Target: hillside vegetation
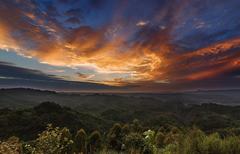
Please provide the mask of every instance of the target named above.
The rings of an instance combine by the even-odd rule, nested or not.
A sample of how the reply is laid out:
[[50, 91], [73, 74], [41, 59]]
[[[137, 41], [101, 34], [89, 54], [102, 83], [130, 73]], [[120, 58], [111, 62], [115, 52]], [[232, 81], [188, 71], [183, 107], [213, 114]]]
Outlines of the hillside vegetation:
[[145, 127], [144, 128], [138, 120], [134, 120], [132, 123], [120, 124], [116, 123], [105, 133], [101, 133], [96, 130], [90, 133], [86, 133], [84, 129], [79, 129], [76, 133], [72, 133], [68, 128], [64, 127], [65, 128], [53, 127], [50, 123], [43, 132], [39, 133], [35, 140], [27, 141], [22, 141], [18, 138], [13, 136], [4, 141], [0, 141], [0, 153], [13, 154], [88, 154], [115, 154], [119, 153], [126, 154], [196, 154], [240, 154], [240, 136], [230, 131], [221, 136], [219, 133], [215, 133], [207, 134], [200, 130], [194, 127], [192, 128], [178, 128], [173, 126], [161, 127], [155, 131]]
[[226, 106], [214, 104], [207, 104], [187, 106], [181, 103], [161, 104], [150, 104], [146, 105], [130, 106], [128, 110], [124, 110], [118, 106], [106, 110], [102, 109], [96, 104], [95, 108], [96, 112], [88, 106], [84, 108], [84, 112], [78, 109], [74, 110], [68, 107], [63, 107], [55, 103], [49, 102], [44, 102], [39, 105], [32, 108], [15, 110], [6, 108], [0, 110], [0, 138], [4, 139], [13, 136], [17, 136], [24, 140], [30, 140], [36, 138], [38, 133], [44, 130], [47, 124], [52, 123], [54, 126], [65, 127], [69, 128], [71, 132], [76, 132], [79, 128], [83, 128], [88, 132], [98, 129], [101, 132], [105, 132], [115, 123], [128, 123], [136, 119], [140, 121], [142, 125], [153, 129], [157, 129], [162, 126], [189, 127], [195, 126], [208, 133], [215, 132], [222, 132], [228, 128], [238, 128], [240, 125], [240, 107], [236, 106]]
[[[47, 91], [37, 91], [28, 90], [13, 95], [14, 91], [1, 93], [0, 102], [2, 104], [0, 110], [0, 154], [66, 154], [91, 154], [95, 153], [106, 154], [113, 154], [117, 153], [126, 154], [223, 154], [240, 154], [240, 106], [230, 106], [211, 103], [185, 103], [183, 99], [161, 100], [155, 97], [138, 96], [128, 95], [130, 96], [103, 94], [87, 94], [83, 95], [75, 94], [64, 94]], [[39, 92], [43, 98], [37, 100]], [[18, 99], [22, 95], [22, 99]]]

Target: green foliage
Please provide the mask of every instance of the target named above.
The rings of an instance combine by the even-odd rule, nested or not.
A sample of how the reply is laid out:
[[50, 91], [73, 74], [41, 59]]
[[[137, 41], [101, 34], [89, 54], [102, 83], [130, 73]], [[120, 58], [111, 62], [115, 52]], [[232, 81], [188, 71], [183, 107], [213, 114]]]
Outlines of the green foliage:
[[[148, 130], [141, 133], [130, 131], [126, 134], [123, 133], [122, 128], [120, 124], [114, 124], [107, 135], [107, 143], [102, 142], [102, 137], [99, 131], [93, 131], [88, 137], [84, 130], [80, 129], [75, 135], [74, 141], [70, 138], [72, 138], [71, 134], [67, 128], [52, 127], [52, 125], [48, 125], [47, 129], [41, 133], [37, 139], [27, 142], [21, 142], [17, 137], [12, 137], [7, 140], [0, 143], [0, 153], [7, 154], [71, 154], [78, 153], [83, 154], [88, 153], [95, 154], [93, 153], [108, 154], [122, 153], [139, 154], [240, 154], [240, 136], [233, 135], [222, 137], [217, 133], [213, 133], [208, 135], [199, 129], [195, 128], [191, 129], [186, 129], [186, 131], [181, 131], [173, 126], [168, 132], [163, 129], [159, 129], [157, 133], [153, 130]], [[116, 140], [120, 140], [121, 144], [117, 144]]]
[[78, 131], [75, 137], [75, 144], [76, 152], [85, 153], [86, 153], [87, 149], [87, 135], [85, 131], [83, 130], [85, 129], [82, 129], [78, 130]]
[[54, 124], [52, 125], [62, 127], [66, 127], [72, 132], [76, 132], [80, 128], [84, 128], [88, 132], [89, 132], [95, 129], [103, 130], [103, 128], [110, 126], [110, 124], [98, 117], [93, 116], [88, 114], [80, 113], [76, 111], [66, 107], [62, 107], [55, 103], [45, 102], [33, 108], [28, 109], [14, 110], [5, 110], [4, 112], [0, 112], [0, 140], [10, 138], [12, 135], [17, 136], [23, 140], [27, 141], [28, 140], [32, 140], [39, 136], [37, 135], [45, 130], [46, 125], [49, 123]]
[[[59, 127], [53, 128], [52, 125], [48, 125], [47, 129], [40, 134], [39, 133], [39, 137], [36, 140], [34, 146], [29, 145], [25, 145], [26, 152], [34, 154], [44, 153], [45, 154], [61, 154], [70, 153], [72, 152], [72, 148], [73, 142], [71, 139], [71, 136], [69, 130], [66, 128], [64, 128], [60, 129]], [[31, 151], [28, 151], [29, 150]]]
[[22, 153], [22, 143], [20, 143], [19, 139], [16, 137], [10, 137], [7, 141], [1, 142], [0, 140], [0, 153], [3, 154], [17, 154]]
[[[32, 154], [66, 154], [79, 153], [83, 154], [88, 153], [112, 154], [117, 153], [148, 154], [240, 154], [240, 128], [238, 124], [240, 120], [240, 116], [237, 115], [239, 109], [233, 110], [232, 107], [226, 107], [208, 104], [202, 105], [196, 105], [185, 107], [179, 104], [177, 109], [171, 109], [171, 104], [159, 107], [157, 104], [153, 109], [146, 105], [143, 112], [139, 109], [133, 112], [134, 114], [138, 113], [139, 120], [134, 119], [131, 114], [130, 118], [122, 117], [121, 112], [118, 112], [118, 117], [127, 122], [116, 123], [112, 126], [113, 121], [109, 121], [101, 120], [101, 113], [99, 113], [99, 117], [88, 114], [83, 114], [75, 111], [69, 108], [63, 107], [53, 103], [46, 102], [32, 109], [20, 110], [9, 110], [5, 109], [0, 112], [0, 136], [3, 140], [0, 144], [0, 153], [13, 154], [17, 153]], [[166, 117], [171, 116], [171, 119], [182, 121], [183, 125], [178, 122], [166, 122], [167, 118], [160, 122], [154, 118], [150, 121], [147, 119], [154, 116], [158, 117], [163, 115]], [[21, 141], [15, 137], [7, 139], [9, 135], [14, 135], [20, 137]], [[46, 123], [52, 123], [57, 127], [50, 125], [44, 130]], [[108, 119], [109, 112], [105, 112], [104, 117]], [[155, 124], [145, 125], [154, 121]], [[164, 114], [158, 112], [163, 109]], [[155, 110], [154, 115], [150, 110]], [[194, 123], [196, 127], [191, 128]], [[71, 132], [74, 137], [72, 140]], [[91, 133], [88, 136], [86, 132]], [[92, 131], [96, 129], [100, 131]], [[131, 123], [126, 123], [131, 120]], [[205, 115], [207, 111], [209, 114]]]
[[139, 120], [138, 119], [134, 119], [131, 125], [130, 126], [132, 132], [135, 132], [140, 133], [142, 130], [142, 125], [141, 125]]
[[139, 151], [139, 152], [143, 150], [144, 144], [144, 140], [142, 135], [137, 133], [131, 133], [127, 135], [125, 139], [125, 143], [126, 147], [130, 152], [130, 153], [134, 151], [134, 152]]
[[88, 151], [91, 153], [100, 151], [102, 142], [101, 135], [99, 131], [95, 131], [91, 133], [88, 139]]
[[155, 138], [155, 143], [158, 148], [162, 148], [164, 145], [165, 136], [163, 132], [159, 131], [158, 131]]
[[107, 136], [108, 146], [111, 149], [113, 149], [117, 151], [120, 151], [122, 147], [123, 141], [123, 131], [121, 125], [118, 123], [114, 124], [113, 126], [110, 130]]
[[231, 136], [226, 138], [223, 140], [223, 142], [222, 153], [227, 154], [239, 154], [240, 152], [240, 137], [236, 136]]
[[186, 135], [184, 140], [182, 141], [184, 142], [183, 147], [178, 147], [183, 149], [184, 154], [196, 154], [200, 153], [201, 154], [204, 150], [203, 144], [202, 144], [205, 138], [205, 133], [200, 130], [196, 128], [195, 128], [189, 132], [188, 135]]
[[206, 136], [203, 142], [203, 147], [204, 151], [205, 151], [210, 154], [221, 154], [222, 152], [222, 139], [221, 141], [219, 134], [217, 133], [213, 133], [215, 134], [212, 134], [208, 136]]
[[181, 146], [177, 146], [177, 148], [175, 152], [186, 154], [236, 154], [240, 152], [240, 148], [239, 145], [240, 141], [240, 137], [234, 136], [228, 136], [222, 139], [218, 133], [214, 133], [209, 135], [206, 135], [205, 133], [198, 129], [194, 128], [195, 129], [190, 130], [190, 132], [186, 134], [184, 134], [184, 137], [179, 140], [177, 144], [180, 145], [181, 143]]
[[[177, 148], [176, 144], [170, 144], [166, 145], [163, 149], [160, 149], [160, 153], [163, 154], [178, 154], [177, 152]], [[184, 154], [186, 153], [178, 153], [180, 154]]]
[[129, 124], [124, 124], [122, 128], [122, 133], [124, 136], [128, 134], [130, 132], [130, 128]]
[[[0, 109], [0, 139], [6, 139], [13, 135], [17, 136], [26, 141], [35, 139], [39, 133], [45, 129], [46, 124], [51, 123], [55, 126], [66, 127], [72, 132], [77, 132], [79, 128], [84, 128], [85, 132], [90, 132], [96, 129], [102, 132], [107, 132], [114, 123], [130, 123], [126, 130], [140, 133], [144, 126], [155, 130], [162, 126], [166, 128], [169, 125], [178, 127], [191, 127], [195, 125], [202, 130], [209, 133], [219, 132], [221, 137], [227, 135], [232, 131], [235, 134], [240, 135], [240, 115], [239, 117], [240, 107], [236, 106], [228, 106], [213, 104], [192, 105], [188, 105], [178, 102], [162, 102], [158, 100], [152, 99], [129, 97], [98, 95], [90, 95], [78, 96], [82, 98], [76, 102], [73, 106], [69, 105], [71, 100], [76, 101], [76, 95], [63, 95], [51, 93], [44, 93], [48, 95], [49, 101], [53, 101], [56, 95], [61, 97], [55, 102], [66, 101], [62, 104], [70, 107], [59, 106], [61, 105], [51, 102], [44, 102], [34, 107], [25, 109], [21, 108], [15, 109]], [[33, 102], [37, 100], [38, 101], [46, 100], [44, 94], [41, 99], [32, 100]], [[130, 122], [135, 118], [139, 119], [132, 123]]]
[[73, 149], [73, 143], [74, 143], [72, 139], [72, 136], [69, 130], [70, 129], [64, 128], [61, 129], [60, 137], [61, 135], [60, 139], [61, 149], [62, 147], [61, 153], [67, 154], [68, 153], [72, 153]]
[[155, 133], [156, 135], [155, 131], [149, 130], [147, 131], [146, 131], [143, 133], [144, 137], [144, 151], [143, 149], [144, 154], [152, 154], [157, 152], [157, 147], [155, 143]]
[[47, 113], [56, 112], [54, 113], [62, 112], [62, 107], [58, 104], [51, 102], [44, 102], [38, 105], [39, 106], [34, 107], [34, 109], [38, 114]]
[[177, 141], [178, 143], [179, 135], [178, 133], [170, 132], [166, 134], [164, 138], [163, 144], [166, 145], [171, 144], [175, 144]]

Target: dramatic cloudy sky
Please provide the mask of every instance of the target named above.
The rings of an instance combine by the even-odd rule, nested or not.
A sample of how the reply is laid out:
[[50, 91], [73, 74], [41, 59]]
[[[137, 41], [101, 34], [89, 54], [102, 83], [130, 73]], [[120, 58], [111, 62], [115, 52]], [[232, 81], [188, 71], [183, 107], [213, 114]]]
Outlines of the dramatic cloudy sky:
[[240, 88], [240, 0], [235, 0], [0, 0], [0, 87], [28, 87], [61, 90], [86, 90], [146, 91], [154, 92], [203, 89], [215, 89]]

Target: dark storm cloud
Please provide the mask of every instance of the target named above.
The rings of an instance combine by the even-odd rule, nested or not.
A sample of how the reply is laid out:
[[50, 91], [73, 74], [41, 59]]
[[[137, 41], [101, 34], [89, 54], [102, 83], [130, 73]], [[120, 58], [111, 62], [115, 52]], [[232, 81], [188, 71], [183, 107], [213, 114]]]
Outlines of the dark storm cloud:
[[231, 70], [227, 71], [223, 74], [221, 75], [224, 77], [229, 78], [227, 77], [234, 78], [238, 78], [240, 81], [240, 68], [238, 68]]
[[60, 79], [55, 76], [45, 74], [37, 70], [34, 70], [22, 68], [13, 65], [13, 64], [2, 62], [0, 62], [0, 75], [1, 77], [17, 79], [38, 80], [43, 81], [47, 81], [58, 80]]
[[107, 90], [114, 89], [116, 90], [121, 88], [92, 83], [82, 82], [70, 81], [66, 81], [57, 77], [53, 75], [49, 75], [37, 70], [33, 70], [24, 68], [17, 67], [12, 64], [0, 61], [0, 87], [22, 87], [41, 88], [57, 90]]

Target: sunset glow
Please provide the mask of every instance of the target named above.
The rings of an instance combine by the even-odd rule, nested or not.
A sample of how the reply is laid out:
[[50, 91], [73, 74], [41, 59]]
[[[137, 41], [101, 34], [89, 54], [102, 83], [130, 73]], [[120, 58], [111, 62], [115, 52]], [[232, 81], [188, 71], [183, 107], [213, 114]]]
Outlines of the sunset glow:
[[[127, 87], [134, 91], [152, 91], [177, 90], [182, 89], [183, 85], [189, 85], [184, 89], [213, 88], [232, 88], [239, 86], [240, 66], [240, 15], [239, 10], [240, 0], [208, 0], [204, 2], [196, 0], [190, 1], [186, 0], [178, 1], [150, 0], [142, 1], [128, 0], [130, 1], [92, 0], [86, 1], [80, 0], [0, 0], [0, 66], [12, 66], [25, 69], [33, 70], [55, 79], [68, 82], [83, 82], [122, 87]], [[6, 78], [23, 78], [16, 76], [11, 76], [3, 71], [4, 67], [0, 73], [1, 85], [5, 85]], [[206, 81], [220, 82], [215, 85], [199, 86]], [[37, 86], [32, 83], [32, 87]]]

